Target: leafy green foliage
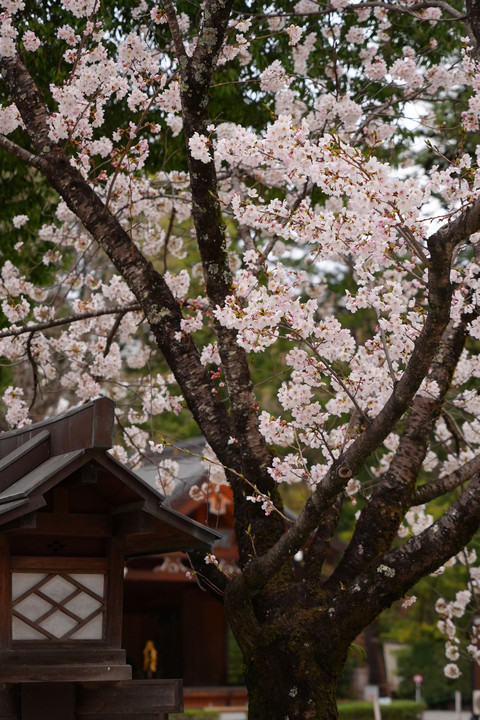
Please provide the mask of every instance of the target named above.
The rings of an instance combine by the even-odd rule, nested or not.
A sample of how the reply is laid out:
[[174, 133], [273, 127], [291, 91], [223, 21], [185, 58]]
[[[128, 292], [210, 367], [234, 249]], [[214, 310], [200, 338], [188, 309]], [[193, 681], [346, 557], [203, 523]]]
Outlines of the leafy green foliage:
[[448, 703], [453, 701], [455, 692], [460, 691], [464, 697], [469, 697], [471, 691], [470, 662], [466, 657], [460, 658], [456, 663], [462, 673], [461, 677], [455, 680], [445, 677], [443, 670], [446, 662], [444, 639], [440, 637], [438, 632], [428, 627], [422, 627], [409, 647], [402, 651], [398, 651], [398, 672], [403, 677], [397, 693], [399, 697], [410, 698], [415, 696], [415, 686], [413, 680], [414, 674], [422, 674], [424, 678], [421, 688], [422, 698], [429, 706]]
[[169, 718], [176, 720], [219, 720], [220, 716], [219, 713], [214, 710], [207, 710], [196, 708], [187, 709], [182, 713], [169, 713]]

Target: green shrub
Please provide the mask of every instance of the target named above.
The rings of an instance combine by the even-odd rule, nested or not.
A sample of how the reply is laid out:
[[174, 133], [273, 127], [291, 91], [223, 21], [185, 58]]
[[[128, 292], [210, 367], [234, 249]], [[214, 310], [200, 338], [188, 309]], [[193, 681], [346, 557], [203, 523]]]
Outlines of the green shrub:
[[[417, 720], [421, 717], [425, 706], [421, 703], [417, 703], [413, 701], [403, 700], [399, 700], [387, 705], [381, 705], [380, 709], [382, 720]], [[373, 720], [374, 716], [373, 707], [373, 703], [366, 701], [353, 701], [351, 702], [339, 703], [338, 707], [340, 720]]]
[[[394, 701], [390, 704], [380, 706], [382, 720], [420, 720], [425, 706], [421, 703], [417, 703], [413, 701], [403, 700], [398, 701]], [[338, 706], [340, 720], [373, 720], [374, 716], [372, 703], [367, 701], [340, 702]], [[169, 714], [170, 720], [219, 720], [219, 713], [214, 710], [188, 709], [183, 713], [177, 714]]]
[[168, 716], [170, 720], [219, 720], [219, 713], [213, 710], [208, 710], [192, 708], [193, 709], [187, 709], [182, 713], [169, 713]]

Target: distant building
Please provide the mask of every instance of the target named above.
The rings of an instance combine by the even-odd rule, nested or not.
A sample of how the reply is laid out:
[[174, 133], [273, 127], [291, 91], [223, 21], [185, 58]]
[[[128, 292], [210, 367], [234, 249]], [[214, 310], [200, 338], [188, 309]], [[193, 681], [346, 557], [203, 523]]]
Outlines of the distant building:
[[[188, 557], [181, 553], [173, 552], [167, 555], [129, 560], [126, 571], [124, 597], [124, 623], [123, 646], [126, 650], [128, 661], [132, 664], [134, 678], [148, 677], [148, 670], [144, 670], [144, 649], [148, 640], [153, 641], [157, 653], [157, 667], [154, 676], [160, 678], [183, 677], [186, 705], [245, 705], [247, 692], [243, 686], [241, 654], [228, 628], [222, 604], [200, 587], [189, 565]], [[160, 459], [174, 460], [178, 463], [177, 480], [174, 491], [166, 498], [165, 505], [222, 533], [222, 539], [215, 544], [214, 552], [226, 572], [233, 573], [238, 572], [236, 549], [233, 530], [233, 501], [230, 486], [209, 487], [205, 502], [192, 499], [190, 492], [197, 493], [209, 482], [208, 471], [200, 462], [206, 445], [202, 437], [182, 442], [181, 448], [166, 448]], [[156, 465], [147, 463], [135, 472], [158, 490], [158, 471]]]

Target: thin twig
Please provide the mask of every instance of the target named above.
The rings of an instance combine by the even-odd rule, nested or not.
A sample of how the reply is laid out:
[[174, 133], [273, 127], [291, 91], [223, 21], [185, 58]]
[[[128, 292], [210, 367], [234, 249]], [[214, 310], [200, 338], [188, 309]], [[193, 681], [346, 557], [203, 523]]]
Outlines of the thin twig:
[[70, 316], [40, 323], [19, 328], [13, 328], [0, 332], [0, 339], [11, 337], [17, 337], [26, 333], [32, 333], [64, 325], [71, 323], [102, 316], [121, 313], [125, 314], [128, 312], [137, 312], [143, 309], [139, 303], [133, 303], [121, 309], [115, 308], [86, 312], [78, 315]]
[[104, 358], [107, 356], [110, 350], [113, 340], [120, 325], [122, 321], [125, 316], [129, 311], [125, 310], [118, 314], [108, 336], [103, 354]]
[[[177, 446], [172, 443], [167, 441], [163, 438], [161, 439], [162, 444], [194, 457], [198, 458], [213, 465], [221, 467], [224, 471], [229, 472], [235, 475], [245, 482], [255, 492], [260, 496], [269, 499], [259, 490], [255, 484], [250, 481], [241, 473], [221, 463], [218, 459], [215, 461], [200, 454]], [[280, 515], [287, 523], [291, 524], [292, 520], [287, 517], [272, 504], [272, 506], [276, 513]]]
[[29, 336], [27, 342], [26, 350], [27, 352], [27, 356], [32, 368], [33, 386], [33, 396], [29, 408], [31, 410], [36, 400], [38, 385], [38, 364], [33, 356], [31, 344], [35, 333], [36, 332], [32, 331]]

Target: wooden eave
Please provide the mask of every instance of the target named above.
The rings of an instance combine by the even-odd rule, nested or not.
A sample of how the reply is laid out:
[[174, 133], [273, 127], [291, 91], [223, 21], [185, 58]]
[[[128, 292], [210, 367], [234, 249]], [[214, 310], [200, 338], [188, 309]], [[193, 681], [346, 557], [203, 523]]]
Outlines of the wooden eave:
[[[73, 483], [88, 483], [98, 497], [110, 507], [113, 533], [124, 537], [126, 557], [210, 547], [221, 535], [163, 505], [164, 498], [137, 475], [106, 452], [111, 445], [105, 446], [105, 442], [112, 434], [108, 426], [113, 426], [113, 401], [102, 398], [58, 418], [18, 431], [18, 436], [10, 432], [0, 438], [0, 480], [0, 531], [21, 527], [21, 519], [30, 516], [27, 532], [36, 529], [36, 512], [46, 505], [45, 494], [63, 482], [66, 488]], [[83, 425], [90, 422], [96, 426], [93, 430]], [[92, 445], [98, 438], [100, 446]]]
[[96, 448], [110, 449], [113, 444], [114, 412], [114, 402], [107, 398], [99, 398], [65, 413], [25, 427], [0, 434], [0, 458], [4, 458], [18, 448], [22, 448], [25, 444], [44, 431], [48, 432], [50, 440], [50, 455], [58, 455], [75, 450], [81, 449]]

